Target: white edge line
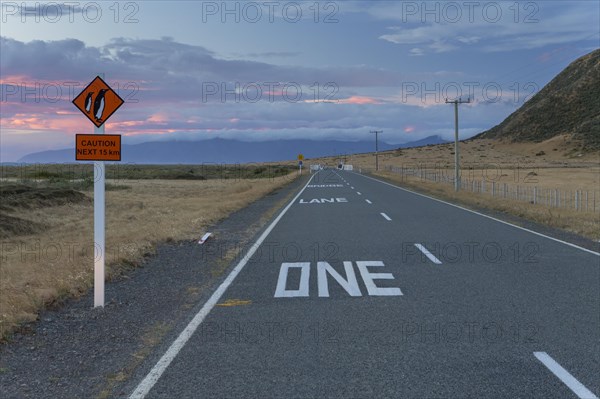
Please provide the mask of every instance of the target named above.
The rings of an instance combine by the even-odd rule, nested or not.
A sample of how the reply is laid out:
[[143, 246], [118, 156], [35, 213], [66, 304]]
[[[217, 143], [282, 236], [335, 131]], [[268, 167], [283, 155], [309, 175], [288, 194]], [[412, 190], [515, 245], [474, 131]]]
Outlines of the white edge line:
[[600, 257], [600, 253], [553, 237], [519, 226], [473, 210], [448, 202], [401, 187], [367, 176], [360, 174], [355, 173], [355, 174], [381, 183], [410, 193], [452, 206], [478, 215], [490, 219], [516, 228], [554, 241], [570, 246]]
[[388, 215], [382, 212], [380, 213], [386, 220], [390, 221], [392, 220]]
[[424, 254], [434, 263], [437, 264], [442, 264], [442, 262], [429, 251], [428, 250], [427, 248], [422, 245], [418, 243], [413, 244]]
[[582, 384], [572, 375], [551, 357], [545, 352], [533, 352], [534, 356], [543, 364], [558, 378], [581, 399], [597, 399], [599, 398]]
[[156, 383], [166, 369], [178, 354], [225, 292], [261, 244], [266, 238], [284, 215], [300, 196], [314, 177], [318, 172], [311, 177], [307, 183], [291, 202], [287, 205], [250, 248], [247, 253], [215, 291], [194, 317], [188, 324], [142, 381], [138, 385], [135, 390], [129, 397], [131, 399], [144, 398]]

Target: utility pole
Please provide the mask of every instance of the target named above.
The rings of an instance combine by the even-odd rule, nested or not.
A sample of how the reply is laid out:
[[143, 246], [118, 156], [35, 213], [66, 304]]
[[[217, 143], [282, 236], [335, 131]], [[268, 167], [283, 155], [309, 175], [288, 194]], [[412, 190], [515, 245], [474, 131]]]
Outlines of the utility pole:
[[467, 101], [463, 101], [462, 98], [457, 99], [450, 101], [446, 98], [445, 102], [454, 104], [455, 112], [455, 172], [455, 180], [454, 178], [455, 191], [458, 192], [460, 187], [459, 159], [459, 142], [458, 119], [458, 105], [465, 103], [470, 103], [470, 98], [467, 99]]
[[375, 134], [376, 153], [376, 171], [380, 170], [379, 169], [378, 156], [378, 134], [382, 133], [384, 131], [380, 131], [374, 130], [375, 131], [370, 131], [370, 133]]

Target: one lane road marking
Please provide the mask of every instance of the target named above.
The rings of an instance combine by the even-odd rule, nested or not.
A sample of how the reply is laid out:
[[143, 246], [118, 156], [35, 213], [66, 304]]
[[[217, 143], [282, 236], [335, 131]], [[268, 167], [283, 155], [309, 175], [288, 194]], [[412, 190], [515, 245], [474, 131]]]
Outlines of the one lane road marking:
[[388, 215], [382, 212], [381, 214], [380, 212], [381, 216], [383, 216], [386, 220], [390, 221], [392, 220]]
[[216, 290], [171, 345], [161, 358], [139, 384], [134, 391], [129, 397], [131, 399], [144, 398], [160, 378], [161, 376], [178, 354], [225, 292], [249, 260], [285, 214], [303, 193], [314, 177], [318, 175], [318, 172], [311, 177], [307, 183], [294, 198], [281, 212], [249, 249], [247, 253], [239, 262], [227, 277]]
[[365, 200], [368, 204], [372, 204], [373, 203], [369, 200], [367, 199]]
[[551, 357], [545, 352], [533, 352], [534, 356], [542, 363], [557, 377], [581, 399], [598, 399], [598, 397], [589, 390]]

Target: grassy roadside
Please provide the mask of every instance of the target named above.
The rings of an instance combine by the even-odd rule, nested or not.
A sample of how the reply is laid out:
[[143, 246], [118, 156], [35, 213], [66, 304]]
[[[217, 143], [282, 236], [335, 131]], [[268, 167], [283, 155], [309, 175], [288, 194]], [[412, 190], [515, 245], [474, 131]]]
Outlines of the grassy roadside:
[[373, 172], [373, 176], [380, 176], [401, 186], [437, 198], [469, 207], [491, 209], [533, 221], [544, 225], [568, 231], [596, 241], [600, 240], [600, 214], [591, 212], [579, 211], [562, 208], [554, 208], [538, 204], [534, 205], [526, 202], [491, 197], [490, 195], [463, 191], [455, 192], [452, 185], [436, 183], [422, 180], [417, 177], [407, 176], [403, 177], [394, 173], [385, 171]]
[[[3, 192], [3, 205], [0, 210], [3, 224], [17, 223], [16, 231], [4, 231], [1, 238], [0, 269], [0, 338], [6, 339], [21, 323], [35, 320], [40, 309], [57, 303], [66, 298], [80, 295], [90, 288], [93, 277], [93, 205], [90, 192], [61, 187], [65, 183], [60, 181], [49, 187], [39, 187], [38, 182], [31, 185], [13, 185], [9, 195]], [[146, 179], [109, 181], [106, 197], [106, 245], [107, 279], [113, 278], [127, 269], [140, 263], [144, 256], [152, 254], [157, 243], [199, 239], [209, 226], [295, 179], [296, 173], [269, 178], [260, 178], [261, 173], [251, 172], [243, 178], [181, 179]]]

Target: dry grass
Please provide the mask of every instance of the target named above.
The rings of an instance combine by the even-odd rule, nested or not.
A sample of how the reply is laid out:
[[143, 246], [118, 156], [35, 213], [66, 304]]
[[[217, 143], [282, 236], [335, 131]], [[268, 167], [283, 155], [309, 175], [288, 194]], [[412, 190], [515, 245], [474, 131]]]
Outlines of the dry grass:
[[[199, 239], [208, 226], [291, 181], [296, 174], [272, 179], [187, 181], [183, 180], [120, 180], [119, 184], [131, 188], [106, 192], [106, 243], [107, 279], [111, 278], [125, 267], [136, 264], [146, 254], [151, 253], [158, 242]], [[21, 323], [35, 320], [40, 309], [66, 297], [77, 295], [87, 291], [93, 279], [93, 209], [90, 201], [47, 208], [19, 209], [12, 215], [48, 226], [43, 232], [3, 240], [0, 267], [0, 337], [5, 337]]]
[[456, 193], [451, 185], [430, 182], [414, 177], [403, 177], [394, 173], [381, 171], [374, 174], [398, 183], [402, 186], [442, 199], [472, 207], [492, 209], [530, 220], [552, 227], [563, 229], [594, 240], [600, 240], [600, 214], [591, 212], [578, 212], [571, 209], [553, 208], [539, 204], [535, 205], [522, 201], [514, 201], [490, 196], [488, 192], [483, 194], [461, 191]]

